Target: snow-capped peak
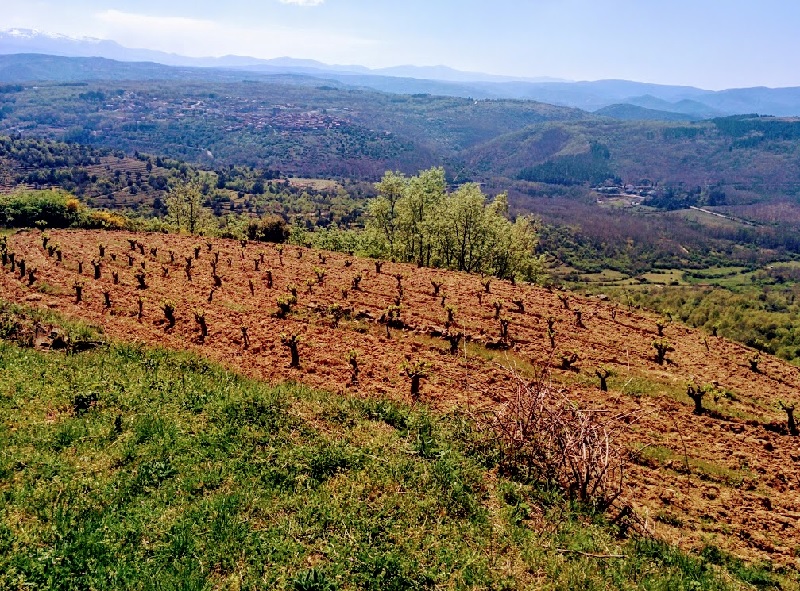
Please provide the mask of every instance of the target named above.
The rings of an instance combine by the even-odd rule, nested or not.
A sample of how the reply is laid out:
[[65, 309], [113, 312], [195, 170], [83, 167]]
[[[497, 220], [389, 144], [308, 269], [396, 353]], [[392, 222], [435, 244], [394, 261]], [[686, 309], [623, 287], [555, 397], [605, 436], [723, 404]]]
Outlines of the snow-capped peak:
[[20, 40], [27, 40], [46, 39], [64, 41], [80, 42], [85, 43], [98, 43], [103, 40], [89, 37], [74, 37], [61, 34], [42, 31], [36, 29], [16, 28], [12, 28], [0, 32], [0, 37], [4, 36]]

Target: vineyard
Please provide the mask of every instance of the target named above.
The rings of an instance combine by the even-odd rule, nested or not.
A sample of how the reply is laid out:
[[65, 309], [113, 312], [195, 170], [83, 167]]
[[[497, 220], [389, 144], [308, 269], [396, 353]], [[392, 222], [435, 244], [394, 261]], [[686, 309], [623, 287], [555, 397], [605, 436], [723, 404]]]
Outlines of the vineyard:
[[[0, 293], [4, 300], [60, 313], [102, 327], [107, 338], [191, 350], [251, 376], [277, 383], [291, 381], [359, 397], [378, 396], [422, 404], [444, 413], [456, 408], [474, 413], [503, 407], [513, 398], [518, 381], [540, 380], [584, 409], [621, 418], [616, 436], [631, 454], [623, 494], [649, 531], [687, 548], [699, 548], [708, 540], [741, 557], [798, 566], [800, 543], [800, 439], [788, 434], [786, 411], [798, 401], [799, 369], [729, 341], [605, 301], [511, 282], [297, 247], [172, 235], [89, 231], [23, 231], [8, 237]], [[42, 348], [52, 344], [49, 327], [38, 327], [34, 340]]]

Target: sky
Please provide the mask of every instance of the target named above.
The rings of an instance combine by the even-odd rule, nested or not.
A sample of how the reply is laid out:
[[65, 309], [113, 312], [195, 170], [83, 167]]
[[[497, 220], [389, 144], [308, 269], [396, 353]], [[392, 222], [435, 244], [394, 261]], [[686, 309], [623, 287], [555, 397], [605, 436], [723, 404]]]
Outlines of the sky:
[[314, 59], [331, 64], [354, 64], [376, 67], [403, 65], [445, 65], [463, 70], [524, 77], [547, 76], [572, 80], [623, 79], [715, 89], [757, 86], [800, 86], [800, 34], [800, 3], [795, 0], [226, 0], [116, 0], [1, 0], [0, 28], [32, 28], [49, 32], [114, 40], [127, 47], [154, 49], [192, 56], [244, 55], [262, 58], [287, 56]]

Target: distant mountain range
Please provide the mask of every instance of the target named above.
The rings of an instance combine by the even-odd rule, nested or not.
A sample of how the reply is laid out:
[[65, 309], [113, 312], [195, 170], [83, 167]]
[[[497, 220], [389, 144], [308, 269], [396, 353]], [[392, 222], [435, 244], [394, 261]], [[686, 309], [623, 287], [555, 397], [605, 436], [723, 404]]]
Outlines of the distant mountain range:
[[[113, 41], [88, 38], [76, 38], [24, 29], [10, 29], [0, 33], [0, 55], [6, 56], [0, 62], [0, 82], [58, 81], [63, 82], [105, 79], [184, 79], [224, 81], [281, 76], [302, 77], [306, 83], [331, 84], [403, 94], [430, 94], [485, 99], [521, 99], [579, 108], [613, 118], [647, 120], [697, 120], [721, 116], [748, 113], [778, 116], [800, 116], [800, 87], [771, 89], [763, 87], [710, 91], [688, 86], [671, 86], [620, 80], [573, 82], [550, 78], [517, 78], [457, 70], [444, 66], [427, 67], [411, 66], [372, 69], [356, 65], [329, 65], [321, 62], [286, 57], [268, 60], [239, 56], [198, 58], [144, 49], [127, 48]], [[74, 58], [104, 58], [113, 62], [93, 59], [63, 60], [48, 59], [43, 56], [60, 56]]]

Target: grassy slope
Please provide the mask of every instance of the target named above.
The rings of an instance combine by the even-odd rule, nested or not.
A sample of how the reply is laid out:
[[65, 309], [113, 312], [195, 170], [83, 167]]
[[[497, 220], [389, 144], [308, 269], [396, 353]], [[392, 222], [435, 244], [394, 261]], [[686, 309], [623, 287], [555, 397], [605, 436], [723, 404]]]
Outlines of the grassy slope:
[[[192, 356], [122, 345], [74, 356], [40, 353], [1, 342], [0, 357], [0, 588], [76, 589], [125, 589], [286, 588], [290, 589], [543, 588], [721, 589], [746, 587], [743, 581], [772, 585], [775, 575], [745, 566], [711, 548], [700, 558], [691, 558], [657, 542], [618, 539], [603, 521], [565, 505], [557, 496], [497, 478], [472, 443], [474, 436], [463, 421], [375, 400], [354, 400], [289, 385], [272, 387], [226, 372]], [[86, 412], [75, 412], [75, 395], [95, 394], [98, 402]], [[622, 558], [597, 558], [560, 550], [626, 555]]]

